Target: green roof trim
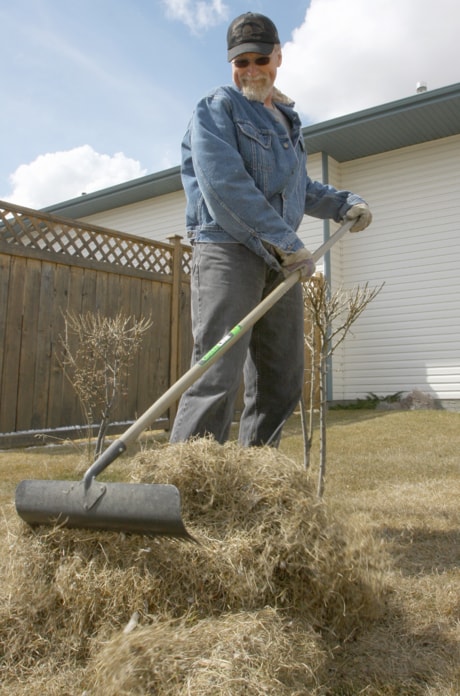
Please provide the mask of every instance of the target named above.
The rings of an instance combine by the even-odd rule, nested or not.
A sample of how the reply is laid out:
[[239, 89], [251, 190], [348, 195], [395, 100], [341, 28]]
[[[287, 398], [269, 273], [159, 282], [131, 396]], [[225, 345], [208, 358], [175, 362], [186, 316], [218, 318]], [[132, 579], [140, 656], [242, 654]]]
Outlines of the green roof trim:
[[[460, 82], [446, 87], [416, 94], [410, 97], [302, 128], [308, 154], [325, 153], [340, 163], [454, 135], [460, 134]], [[129, 181], [44, 208], [44, 212], [60, 215], [76, 219], [181, 190], [180, 166], [172, 168]]]
[[446, 137], [460, 133], [460, 83], [439, 89], [425, 92], [403, 99], [303, 128], [306, 147], [309, 154], [325, 152], [339, 162], [347, 161]]
[[127, 181], [117, 185], [80, 196], [76, 198], [55, 204], [42, 209], [46, 213], [77, 219], [115, 208], [132, 204], [152, 198], [181, 190], [182, 186], [180, 175], [180, 166]]

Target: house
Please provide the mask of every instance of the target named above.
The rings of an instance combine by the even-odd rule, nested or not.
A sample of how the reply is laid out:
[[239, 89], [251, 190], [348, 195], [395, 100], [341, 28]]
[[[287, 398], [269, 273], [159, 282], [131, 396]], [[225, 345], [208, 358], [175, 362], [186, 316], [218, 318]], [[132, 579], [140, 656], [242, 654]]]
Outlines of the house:
[[[374, 216], [373, 225], [364, 233], [347, 235], [332, 251], [323, 268], [332, 288], [350, 289], [368, 283], [370, 287], [385, 286], [352, 327], [352, 332], [334, 355], [329, 380], [329, 399], [335, 401], [363, 398], [370, 392], [386, 395], [418, 389], [428, 393], [446, 408], [459, 408], [460, 401], [460, 82], [440, 89], [415, 94], [407, 98], [303, 128], [306, 147], [309, 154], [308, 170], [311, 177], [360, 194], [369, 202]], [[184, 235], [184, 196], [177, 167], [48, 207], [45, 211], [79, 220], [161, 240], [171, 235]], [[329, 223], [305, 217], [299, 234], [309, 248], [315, 249], [329, 233]]]

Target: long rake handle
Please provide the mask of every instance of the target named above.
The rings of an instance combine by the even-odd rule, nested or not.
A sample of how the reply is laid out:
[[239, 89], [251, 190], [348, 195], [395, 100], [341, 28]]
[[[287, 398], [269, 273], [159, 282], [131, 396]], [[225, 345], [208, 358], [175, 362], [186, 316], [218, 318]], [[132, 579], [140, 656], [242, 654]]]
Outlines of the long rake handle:
[[[89, 486], [92, 480], [121, 454], [126, 450], [128, 444], [135, 440], [152, 422], [169, 408], [182, 394], [190, 386], [223, 355], [301, 278], [301, 271], [299, 270], [290, 275], [283, 281], [227, 334], [196, 363], [156, 401], [116, 440], [107, 448], [85, 473], [84, 477], [85, 487]], [[348, 232], [354, 221], [350, 220], [343, 223], [337, 231], [312, 254], [313, 260], [316, 262], [329, 251], [331, 247]]]

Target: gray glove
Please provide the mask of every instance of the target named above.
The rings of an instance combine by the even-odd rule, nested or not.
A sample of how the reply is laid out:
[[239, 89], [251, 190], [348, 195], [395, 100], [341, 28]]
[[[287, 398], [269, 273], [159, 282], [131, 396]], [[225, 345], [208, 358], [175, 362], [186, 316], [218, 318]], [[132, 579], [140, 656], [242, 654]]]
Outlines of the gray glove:
[[356, 219], [356, 221], [351, 228], [349, 232], [358, 232], [364, 230], [371, 223], [372, 219], [372, 215], [370, 210], [367, 204], [363, 203], [359, 203], [352, 206], [347, 212], [345, 217], [349, 220]]
[[301, 270], [301, 279], [309, 279], [315, 272], [315, 263], [309, 250], [305, 248], [302, 248], [292, 253], [285, 252], [278, 248], [276, 249], [277, 253], [281, 260], [281, 265], [285, 275], [289, 275], [297, 270]]

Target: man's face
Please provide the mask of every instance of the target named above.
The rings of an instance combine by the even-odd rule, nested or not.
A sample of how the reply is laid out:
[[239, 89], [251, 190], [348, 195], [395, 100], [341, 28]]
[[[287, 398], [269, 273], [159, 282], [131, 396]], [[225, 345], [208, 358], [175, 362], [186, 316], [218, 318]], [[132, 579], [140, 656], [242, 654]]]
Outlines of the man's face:
[[249, 99], [264, 103], [271, 95], [278, 68], [281, 64], [282, 57], [280, 47], [276, 46], [270, 56], [266, 56], [256, 53], [245, 53], [240, 55], [232, 61], [232, 78], [235, 84], [242, 92]]

